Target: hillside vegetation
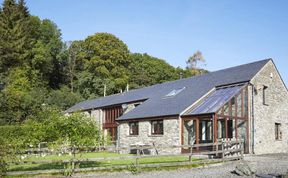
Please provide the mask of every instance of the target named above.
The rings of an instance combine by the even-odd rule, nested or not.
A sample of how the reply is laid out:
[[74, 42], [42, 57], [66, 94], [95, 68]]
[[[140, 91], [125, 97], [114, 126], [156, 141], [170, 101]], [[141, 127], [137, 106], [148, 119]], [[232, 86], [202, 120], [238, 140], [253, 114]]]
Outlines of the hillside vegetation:
[[26, 119], [36, 117], [37, 113], [42, 111], [44, 107], [55, 107], [60, 110], [64, 110], [76, 103], [82, 100], [93, 98], [101, 97], [105, 94], [108, 95], [118, 93], [129, 87], [130, 89], [148, 86], [155, 84], [187, 77], [197, 74], [197, 69], [188, 69], [176, 68], [170, 65], [162, 59], [159, 59], [148, 54], [132, 53], [124, 42], [112, 34], [108, 33], [95, 33], [83, 40], [66, 42], [61, 39], [61, 31], [54, 22], [48, 19], [41, 19], [38, 17], [30, 14], [24, 0], [5, 0], [0, 8], [0, 125], [23, 123]]

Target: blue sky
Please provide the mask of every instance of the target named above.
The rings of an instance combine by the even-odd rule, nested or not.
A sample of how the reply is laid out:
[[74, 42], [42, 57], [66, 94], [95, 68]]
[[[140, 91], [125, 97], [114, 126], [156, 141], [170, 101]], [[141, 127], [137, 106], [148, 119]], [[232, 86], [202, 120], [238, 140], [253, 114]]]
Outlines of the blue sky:
[[30, 10], [31, 14], [37, 15], [41, 18], [48, 18], [55, 22], [62, 31], [63, 41], [84, 39], [89, 35], [99, 32], [108, 32], [114, 34], [127, 44], [131, 52], [147, 53], [153, 56], [164, 59], [173, 66], [178, 66], [185, 67], [187, 58], [197, 50], [201, 50], [208, 64], [204, 67], [211, 71], [217, 70], [232, 66], [267, 58], [273, 58], [287, 86], [288, 84], [288, 0], [279, 0], [275, 1], [271, 0], [217, 0], [156, 0], [108, 0], [103, 1], [91, 0], [51, 0], [47, 1], [33, 0], [27, 0], [27, 4]]

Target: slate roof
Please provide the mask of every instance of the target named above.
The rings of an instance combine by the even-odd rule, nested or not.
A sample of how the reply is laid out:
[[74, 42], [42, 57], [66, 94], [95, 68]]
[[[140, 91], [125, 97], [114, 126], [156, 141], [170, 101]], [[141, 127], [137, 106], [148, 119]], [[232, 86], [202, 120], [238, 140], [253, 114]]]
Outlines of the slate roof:
[[[97, 108], [101, 108], [113, 105], [121, 104], [136, 101], [143, 100], [143, 103], [127, 113], [126, 113], [117, 119], [118, 121], [132, 119], [148, 118], [153, 117], [178, 115], [215, 87], [237, 83], [247, 82], [251, 80], [256, 74], [270, 59], [266, 59], [260, 61], [229, 68], [201, 75], [155, 85], [139, 89], [132, 90], [128, 92], [108, 96], [102, 98], [84, 101], [77, 104], [65, 111], [68, 113], [83, 110], [87, 110]], [[174, 96], [170, 97], [166, 97], [171, 91], [184, 88], [181, 92]]]

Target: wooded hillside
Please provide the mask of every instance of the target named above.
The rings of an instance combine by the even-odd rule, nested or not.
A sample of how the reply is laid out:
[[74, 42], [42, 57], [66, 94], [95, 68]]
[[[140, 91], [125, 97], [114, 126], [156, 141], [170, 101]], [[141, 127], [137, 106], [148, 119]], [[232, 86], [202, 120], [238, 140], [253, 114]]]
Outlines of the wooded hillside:
[[186, 69], [176, 68], [168, 64], [165, 60], [159, 59], [148, 54], [132, 53], [124, 42], [112, 34], [106, 33], [95, 33], [83, 40], [68, 42], [64, 42], [61, 38], [61, 31], [54, 22], [48, 19], [41, 19], [38, 17], [30, 14], [24, 0], [5, 0], [0, 9], [0, 125], [21, 123], [29, 118], [34, 117], [44, 108], [53, 107], [63, 110], [82, 100], [91, 98], [102, 97], [104, 92], [108, 95], [124, 91], [128, 85], [130, 89], [143, 87], [155, 84], [187, 77], [197, 74], [196, 69]]

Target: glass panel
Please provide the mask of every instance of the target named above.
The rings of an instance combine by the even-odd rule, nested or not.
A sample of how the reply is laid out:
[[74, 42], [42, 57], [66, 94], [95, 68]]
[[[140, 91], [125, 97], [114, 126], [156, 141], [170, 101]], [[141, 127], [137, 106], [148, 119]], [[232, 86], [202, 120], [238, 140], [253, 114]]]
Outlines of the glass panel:
[[246, 130], [247, 126], [247, 122], [246, 120], [238, 119], [237, 124], [238, 139], [240, 140], [244, 140], [245, 142], [246, 138], [246, 134], [247, 134]]
[[217, 113], [218, 115], [222, 115], [223, 114], [222, 111], [222, 107]]
[[154, 134], [163, 134], [163, 120], [159, 121], [151, 121], [151, 133]]
[[236, 113], [236, 107], [235, 98], [234, 96], [231, 100], [232, 112], [231, 114], [233, 114], [230, 116], [234, 117]]
[[163, 129], [164, 131], [163, 126], [163, 121], [159, 121], [159, 134], [163, 134]]
[[204, 120], [200, 121], [199, 125], [200, 133], [199, 138], [200, 136], [200, 142], [204, 143], [209, 142], [213, 141], [212, 140], [213, 133], [213, 129], [212, 120]]
[[241, 116], [242, 112], [242, 98], [240, 93], [237, 97], [237, 117], [241, 117], [242, 115]]
[[244, 117], [247, 117], [248, 115], [248, 94], [246, 93], [248, 93], [246, 89], [246, 87], [243, 91], [244, 95]]
[[187, 145], [191, 145], [195, 143], [196, 137], [196, 122], [193, 120], [184, 120], [184, 131], [183, 136], [184, 140], [183, 138], [184, 143], [182, 144]]
[[129, 134], [132, 135], [138, 135], [138, 129], [139, 125], [138, 127], [138, 122], [131, 122], [129, 125]]
[[219, 139], [226, 138], [225, 133], [226, 135], [225, 123], [224, 119], [220, 119], [222, 120], [218, 120], [218, 137]]
[[205, 121], [201, 121], [200, 126], [200, 137], [201, 139], [199, 140], [206, 141], [206, 128], [207, 130]]
[[233, 132], [235, 127], [233, 127], [233, 120], [229, 119], [230, 120], [227, 120], [228, 135], [228, 138], [233, 138]]
[[207, 132], [207, 138], [206, 136], [207, 140], [212, 140], [212, 134], [213, 136], [212, 132], [213, 128], [212, 125], [212, 121], [207, 121], [207, 126], [206, 124], [207, 129], [206, 134]]
[[178, 94], [186, 88], [184, 87], [182, 88], [176, 89], [171, 91], [171, 92], [166, 95], [166, 97], [170, 97], [174, 96]]
[[229, 113], [229, 103], [228, 103], [224, 105], [224, 115], [227, 115], [228, 117]]

